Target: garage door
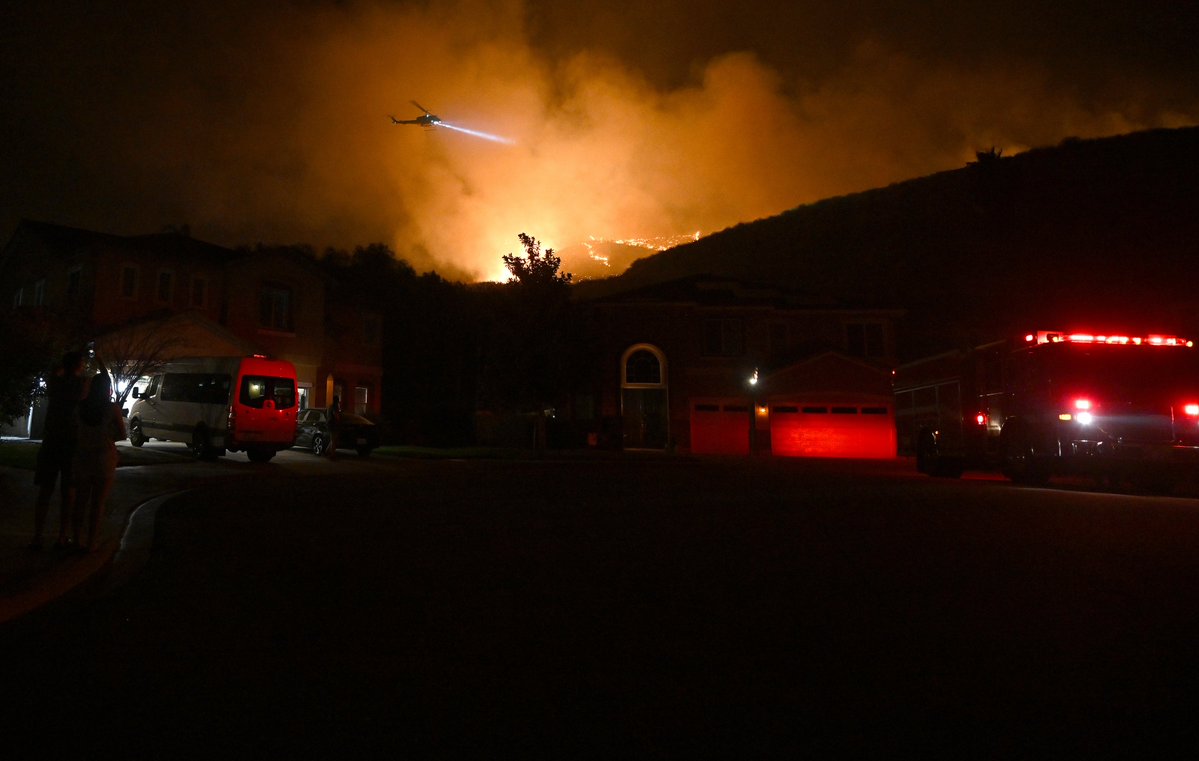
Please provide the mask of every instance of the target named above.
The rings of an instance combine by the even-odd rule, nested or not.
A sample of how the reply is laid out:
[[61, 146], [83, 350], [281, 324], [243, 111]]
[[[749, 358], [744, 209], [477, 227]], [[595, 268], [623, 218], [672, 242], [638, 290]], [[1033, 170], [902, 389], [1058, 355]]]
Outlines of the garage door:
[[776, 404], [771, 407], [771, 444], [775, 456], [881, 459], [896, 457], [894, 416], [892, 405], [841, 403], [834, 404], [814, 403]]
[[749, 454], [750, 430], [749, 426], [750, 418], [749, 405], [743, 402], [696, 402], [692, 404], [691, 419], [691, 451], [696, 454]]

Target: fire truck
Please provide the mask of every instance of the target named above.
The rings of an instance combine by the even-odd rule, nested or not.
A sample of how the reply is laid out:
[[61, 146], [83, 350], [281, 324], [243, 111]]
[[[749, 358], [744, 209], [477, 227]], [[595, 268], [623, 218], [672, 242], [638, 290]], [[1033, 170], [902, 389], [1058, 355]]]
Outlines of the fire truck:
[[1015, 482], [1040, 486], [1056, 475], [1084, 475], [1112, 485], [1126, 480], [1146, 490], [1169, 491], [1182, 479], [1199, 475], [1199, 350], [1192, 341], [1173, 335], [1115, 335], [1058, 331], [1037, 331], [963, 351], [950, 352], [902, 365], [895, 373], [896, 423], [900, 453], [915, 456], [917, 470], [931, 475], [957, 477], [967, 469], [998, 469]]

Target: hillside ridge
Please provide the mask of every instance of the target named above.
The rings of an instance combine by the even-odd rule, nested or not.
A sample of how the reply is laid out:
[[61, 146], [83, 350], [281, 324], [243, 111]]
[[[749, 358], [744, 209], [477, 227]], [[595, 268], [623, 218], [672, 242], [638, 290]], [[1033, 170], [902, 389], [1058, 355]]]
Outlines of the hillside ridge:
[[743, 223], [690, 243], [635, 261], [622, 276], [578, 284], [577, 293], [583, 300], [700, 273], [780, 284], [852, 304], [904, 309], [901, 344], [906, 355], [978, 343], [1015, 331], [1046, 325], [1068, 328], [1097, 324], [1107, 329], [1199, 331], [1199, 305], [1191, 278], [1199, 248], [1199, 127], [1144, 131], [1110, 138], [1072, 139], [1005, 158], [985, 154], [964, 167], [800, 206], [770, 218]]

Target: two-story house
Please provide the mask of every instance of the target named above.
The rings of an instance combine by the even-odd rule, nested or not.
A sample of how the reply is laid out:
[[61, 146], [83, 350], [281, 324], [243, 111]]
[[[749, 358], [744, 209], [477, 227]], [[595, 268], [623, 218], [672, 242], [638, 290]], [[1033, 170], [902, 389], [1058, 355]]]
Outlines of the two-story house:
[[608, 433], [626, 449], [686, 451], [699, 454], [771, 453], [783, 456], [853, 457], [894, 457], [895, 435], [890, 373], [895, 363], [895, 310], [852, 308], [805, 297], [782, 288], [696, 275], [590, 301], [604, 346], [604, 375], [598, 396], [599, 414]]
[[169, 335], [162, 359], [181, 356], [266, 354], [291, 361], [296, 367], [304, 406], [326, 406], [334, 394], [341, 395], [344, 408], [376, 416], [381, 409], [381, 316], [350, 301], [329, 299], [329, 280], [311, 257], [290, 250], [234, 250], [192, 239], [185, 231], [136, 236], [118, 236], [23, 220], [0, 255], [0, 304], [15, 309], [37, 309], [54, 316], [74, 337], [95, 340], [100, 349], [134, 333]]

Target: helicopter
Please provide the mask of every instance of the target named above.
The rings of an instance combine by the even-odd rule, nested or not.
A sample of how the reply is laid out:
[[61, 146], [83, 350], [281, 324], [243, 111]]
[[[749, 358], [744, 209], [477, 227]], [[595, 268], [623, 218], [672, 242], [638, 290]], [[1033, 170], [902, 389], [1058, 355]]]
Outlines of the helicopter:
[[389, 117], [393, 124], [399, 125], [406, 124], [414, 124], [426, 127], [433, 127], [442, 122], [440, 117], [431, 113], [430, 111], [413, 100], [411, 103], [419, 109], [424, 112], [422, 116], [408, 120], [400, 120], [393, 116]]

